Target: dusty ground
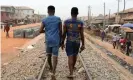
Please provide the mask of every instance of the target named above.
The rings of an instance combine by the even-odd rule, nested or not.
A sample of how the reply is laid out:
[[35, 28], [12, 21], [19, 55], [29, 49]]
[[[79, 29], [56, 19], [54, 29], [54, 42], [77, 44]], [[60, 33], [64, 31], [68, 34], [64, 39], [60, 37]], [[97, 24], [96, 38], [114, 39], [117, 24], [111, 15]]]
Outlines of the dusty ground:
[[30, 41], [32, 39], [27, 39], [13, 38], [13, 30], [18, 29], [29, 27], [39, 26], [40, 24], [41, 23], [37, 23], [35, 24], [31, 24], [27, 25], [17, 26], [11, 28], [9, 33], [10, 37], [11, 38], [6, 38], [5, 35], [6, 35], [2, 29], [1, 32], [1, 54], [2, 60], [1, 58], [2, 64], [8, 62], [9, 61], [18, 55], [18, 53], [16, 47], [20, 47], [24, 45], [26, 43]]
[[[36, 80], [34, 79], [38, 77], [37, 76], [40, 70], [41, 70], [41, 66], [43, 65], [45, 58], [45, 49], [44, 40], [46, 40], [42, 37], [45, 35], [40, 36], [40, 39], [37, 38], [39, 37], [36, 37], [38, 40], [33, 49], [26, 51], [28, 52], [23, 52], [23, 55], [14, 59], [13, 61], [8, 64], [4, 66], [2, 66], [2, 80]], [[126, 75], [121, 76], [121, 72], [115, 69], [117, 68], [116, 65], [115, 65], [107, 59], [107, 56], [105, 56], [103, 57], [99, 51], [94, 48], [94, 47], [96, 47], [91, 45], [89, 40], [86, 40], [86, 48], [81, 54], [85, 63], [86, 66], [89, 71], [90, 75], [91, 73], [92, 80], [133, 80], [133, 79], [126, 79], [122, 77]], [[81, 68], [83, 68], [80, 61], [78, 60], [76, 64], [76, 68], [77, 68], [75, 72], [74, 71], [75, 76], [74, 79], [69, 79], [66, 77], [69, 73], [67, 61], [69, 61], [66, 59], [68, 59], [65, 52], [61, 50], [60, 49], [58, 63], [56, 71], [56, 80], [87, 80], [86, 77], [86, 75], [84, 69]], [[46, 67], [46, 71], [43, 73], [45, 73], [42, 80], [52, 80], [50, 75], [49, 72], [48, 67]]]
[[117, 49], [113, 49], [112, 43], [111, 45], [110, 43], [103, 41], [103, 42], [100, 40], [96, 38], [93, 37], [95, 36], [91, 36], [88, 34], [86, 34], [84, 35], [90, 37], [88, 38], [92, 40], [99, 45], [103, 47], [117, 56], [130, 64], [133, 65], [133, 58], [132, 58], [128, 56], [127, 56], [121, 52], [121, 51]]

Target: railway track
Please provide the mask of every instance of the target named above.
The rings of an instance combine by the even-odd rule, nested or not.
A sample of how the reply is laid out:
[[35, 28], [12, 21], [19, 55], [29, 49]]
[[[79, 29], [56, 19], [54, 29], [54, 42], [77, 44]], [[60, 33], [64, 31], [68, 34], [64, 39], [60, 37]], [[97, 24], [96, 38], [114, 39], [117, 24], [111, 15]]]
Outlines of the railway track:
[[[48, 64], [47, 63], [47, 58], [46, 58], [42, 67], [40, 70], [40, 72], [37, 78], [37, 80], [52, 80], [50, 79], [55, 80], [70, 80], [72, 79], [68, 79], [67, 76], [69, 74], [69, 70], [67, 64], [67, 55], [66, 57], [65, 52], [61, 52], [59, 56], [59, 57], [58, 61], [59, 59], [56, 72], [56, 76], [54, 78], [50, 76], [52, 75], [49, 74]], [[71, 80], [93, 80], [91, 79], [87, 78], [91, 76], [87, 74], [88, 71], [83, 72], [79, 73], [78, 74], [78, 69], [79, 69], [84, 66], [81, 64], [85, 64], [81, 62], [84, 60], [81, 61], [81, 57], [80, 59], [79, 57], [76, 65], [76, 68], [78, 68], [74, 73], [75, 75], [74, 79]]]
[[43, 65], [38, 76], [37, 80], [42, 80], [43, 75], [47, 65], [47, 57], [46, 57]]
[[85, 62], [87, 58], [83, 57], [80, 53], [79, 55], [80, 61], [81, 61], [87, 75], [87, 80], [92, 80], [92, 78], [90, 72], [87, 67], [87, 63]]
[[[84, 60], [84, 56], [83, 58], [81, 54], [79, 54], [79, 59], [81, 62], [83, 67], [84, 67], [86, 74], [86, 80], [92, 80], [92, 78], [87, 67], [86, 66], [87, 64], [85, 62], [86, 57]], [[46, 74], [45, 70], [46, 72], [47, 62], [47, 58], [46, 58], [42, 67], [38, 76], [37, 80], [45, 80], [46, 77], [43, 76]]]
[[[97, 47], [95, 45], [91, 46], [91, 42], [87, 42], [90, 40], [86, 39], [86, 49], [81, 53], [79, 53], [79, 55], [78, 60], [76, 64], [77, 70], [73, 73], [76, 74], [76, 78], [75, 76], [72, 80], [130, 80], [129, 79], [122, 76], [126, 76], [124, 75], [119, 71], [115, 68], [114, 69], [115, 65], [110, 64], [109, 60], [102, 56], [100, 52], [99, 54], [95, 48]], [[64, 51], [61, 51], [59, 56], [58, 63], [57, 67], [56, 74], [55, 78], [51, 80], [70, 80], [66, 77], [69, 73], [69, 70], [67, 64], [67, 56], [66, 56]], [[51, 79], [51, 75], [50, 77], [47, 63], [47, 58], [46, 58], [41, 70], [38, 76], [37, 80], [49, 80]], [[78, 70], [82, 67], [84, 68], [84, 72], [80, 74], [79, 72], [78, 74]], [[80, 65], [82, 66], [79, 66]]]

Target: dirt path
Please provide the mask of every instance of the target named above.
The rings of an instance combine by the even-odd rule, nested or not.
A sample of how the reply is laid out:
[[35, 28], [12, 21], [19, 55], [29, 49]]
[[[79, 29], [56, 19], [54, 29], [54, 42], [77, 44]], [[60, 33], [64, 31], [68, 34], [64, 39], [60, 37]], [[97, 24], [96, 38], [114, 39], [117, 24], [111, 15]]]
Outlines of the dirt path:
[[113, 49], [113, 48], [112, 44], [110, 44], [107, 42], [102, 42], [102, 41], [95, 38], [91, 36], [89, 35], [91, 34], [86, 34], [85, 32], [85, 36], [88, 36], [89, 38], [90, 39], [96, 43], [97, 44], [112, 52], [114, 54], [128, 63], [132, 65], [133, 65], [133, 58], [132, 58], [128, 56], [127, 56], [121, 52], [117, 49]]
[[17, 38], [13, 38], [13, 30], [18, 29], [26, 28], [29, 27], [33, 27], [41, 25], [38, 23], [34, 24], [30, 24], [28, 25], [16, 26], [11, 28], [9, 33], [10, 37], [11, 38], [7, 38], [5, 37], [5, 33], [2, 29], [1, 32], [1, 50], [2, 64], [6, 62], [7, 62], [12, 59], [16, 56], [18, 55], [18, 53], [16, 47], [20, 47], [24, 45], [26, 43], [30, 41], [32, 39], [27, 39]]

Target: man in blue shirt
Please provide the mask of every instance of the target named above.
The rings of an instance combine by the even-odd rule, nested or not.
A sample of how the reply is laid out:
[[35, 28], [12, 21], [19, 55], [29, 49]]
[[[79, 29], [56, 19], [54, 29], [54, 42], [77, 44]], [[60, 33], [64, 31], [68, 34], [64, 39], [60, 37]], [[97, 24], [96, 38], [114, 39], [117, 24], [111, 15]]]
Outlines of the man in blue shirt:
[[[62, 48], [63, 50], [64, 46], [64, 42], [67, 35], [66, 46], [66, 51], [68, 58], [68, 63], [70, 72], [70, 76], [69, 74], [68, 78], [72, 78], [73, 76], [73, 70], [74, 70], [77, 58], [77, 55], [79, 51], [79, 47], [81, 51], [85, 49], [84, 42], [83, 26], [83, 22], [77, 19], [78, 12], [78, 8], [77, 7], [73, 7], [71, 10], [71, 14], [72, 18], [67, 20], [64, 22], [63, 31], [64, 31], [63, 33]], [[82, 42], [81, 49], [80, 46], [80, 40]]]
[[[61, 43], [62, 29], [62, 23], [60, 18], [56, 16], [54, 16], [55, 11], [55, 7], [53, 6], [48, 6], [48, 12], [49, 16], [47, 18], [43, 19], [42, 24], [40, 29], [40, 33], [46, 32], [45, 33], [45, 38], [46, 46], [46, 50], [48, 58], [48, 63], [50, 67], [51, 72], [52, 70], [53, 75], [55, 75], [56, 68], [58, 60], [58, 51]], [[52, 65], [51, 56], [53, 56], [53, 63]]]

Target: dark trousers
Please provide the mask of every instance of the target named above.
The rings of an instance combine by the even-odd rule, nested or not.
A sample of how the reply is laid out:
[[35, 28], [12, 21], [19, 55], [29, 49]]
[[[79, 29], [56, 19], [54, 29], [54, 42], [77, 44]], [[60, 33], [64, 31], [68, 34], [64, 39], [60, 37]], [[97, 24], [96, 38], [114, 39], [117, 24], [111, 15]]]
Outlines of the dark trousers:
[[118, 42], [115, 41], [113, 41], [113, 46], [115, 50], [116, 44]]
[[129, 46], [127, 46], [126, 56], [127, 54], [129, 57], [129, 53], [130, 51]]

